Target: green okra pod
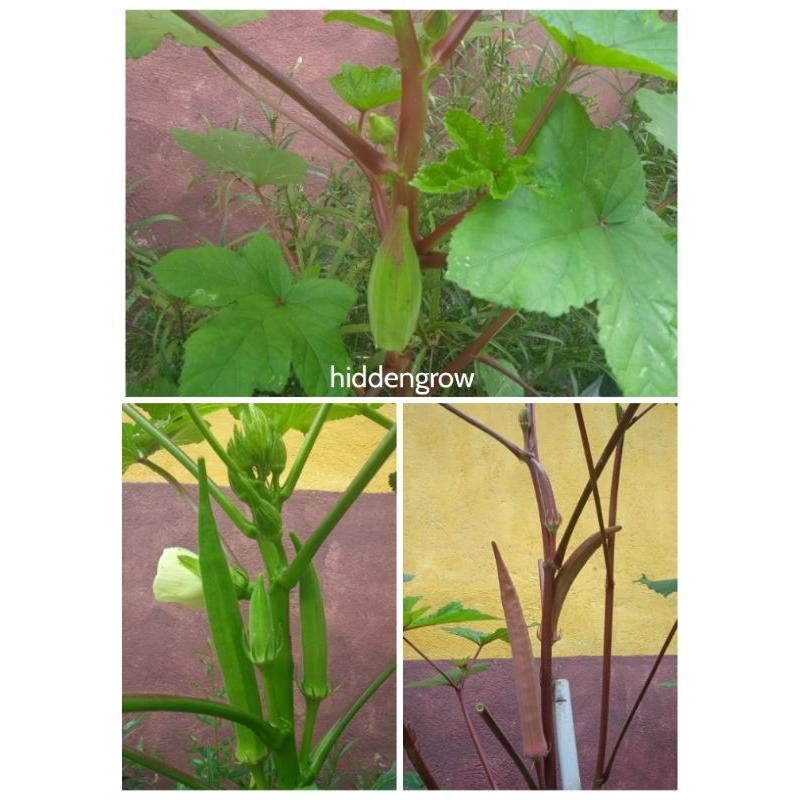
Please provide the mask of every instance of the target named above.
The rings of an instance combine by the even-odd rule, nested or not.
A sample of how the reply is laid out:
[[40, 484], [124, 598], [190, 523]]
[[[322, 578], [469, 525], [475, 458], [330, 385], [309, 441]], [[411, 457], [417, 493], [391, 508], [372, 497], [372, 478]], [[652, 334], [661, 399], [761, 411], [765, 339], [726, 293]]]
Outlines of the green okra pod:
[[250, 602], [249, 621], [249, 652], [250, 660], [257, 666], [262, 666], [274, 660], [280, 647], [280, 632], [274, 630], [270, 598], [264, 584], [264, 575], [260, 574], [254, 584]]
[[[198, 557], [206, 609], [212, 638], [229, 703], [261, 718], [262, 712], [260, 696], [254, 670], [244, 646], [244, 628], [236, 592], [211, 508], [205, 460], [201, 458], [198, 462], [198, 483], [199, 487], [198, 510]], [[256, 764], [266, 756], [266, 748], [249, 728], [238, 724], [234, 726], [237, 738], [236, 758], [243, 763]]]
[[[301, 574], [299, 580], [299, 609], [302, 650], [303, 675], [299, 688], [305, 699], [306, 711], [300, 754], [302, 762], [307, 763], [310, 756], [313, 737], [319, 705], [332, 691], [328, 678], [328, 664], [327, 631], [324, 604], [319, 581], [314, 564], [310, 561]], [[289, 533], [296, 551], [301, 549], [302, 543], [294, 532]]]
[[[328, 653], [327, 630], [324, 603], [317, 573], [313, 563], [309, 562], [299, 579], [299, 609], [302, 652], [303, 675], [300, 685], [301, 692], [307, 699], [322, 700], [330, 694], [331, 688], [328, 679]], [[293, 531], [289, 534], [297, 552], [301, 549], [302, 543]]]

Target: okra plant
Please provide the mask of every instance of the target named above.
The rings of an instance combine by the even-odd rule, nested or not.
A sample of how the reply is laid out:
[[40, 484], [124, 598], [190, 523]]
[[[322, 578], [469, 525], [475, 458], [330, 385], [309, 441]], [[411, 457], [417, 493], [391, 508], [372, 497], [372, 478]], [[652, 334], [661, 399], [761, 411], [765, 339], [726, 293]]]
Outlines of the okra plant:
[[[229, 410], [239, 420], [226, 447], [214, 435], [203, 414], [220, 406], [170, 405], [126, 406], [122, 408], [132, 422], [123, 424], [123, 470], [133, 463], [145, 464], [186, 494], [173, 475], [151, 459], [152, 453], [163, 448], [198, 480], [197, 553], [170, 547], [162, 555], [153, 586], [156, 599], [183, 604], [206, 612], [214, 650], [225, 688], [226, 702], [191, 697], [139, 694], [123, 694], [123, 712], [163, 711], [201, 714], [233, 722], [236, 741], [235, 758], [250, 771], [250, 789], [316, 788], [315, 782], [350, 721], [396, 669], [394, 659], [373, 679], [348, 710], [321, 736], [316, 725], [319, 707], [331, 693], [337, 677], [329, 675], [326, 609], [314, 562], [315, 554], [395, 449], [396, 425], [370, 406], [232, 405]], [[325, 422], [360, 413], [386, 429], [385, 435], [323, 520], [306, 536], [284, 529], [282, 508], [293, 492]], [[262, 567], [257, 575], [248, 575], [218, 531], [211, 498], [261, 556]], [[248, 511], [244, 511], [209, 478], [205, 458], [190, 459], [180, 445], [204, 440], [226, 467], [231, 490]], [[209, 788], [196, 778], [143, 752], [123, 747], [124, 758], [168, 776], [189, 788]], [[294, 463], [288, 464], [283, 435], [291, 427], [306, 433]], [[297, 611], [301, 643], [298, 658], [292, 648], [292, 608], [290, 594], [299, 588]], [[305, 702], [304, 714], [295, 708], [295, 681]]]
[[[508, 99], [510, 120], [501, 125], [485, 119], [479, 101], [449, 107], [442, 99], [455, 64], [471, 58], [469, 42], [478, 36], [514, 36], [513, 23], [475, 11], [431, 10], [421, 14], [398, 10], [376, 14], [331, 11], [325, 18], [330, 25], [349, 25], [392, 40], [399, 68], [345, 63], [329, 82], [356, 117], [350, 124], [305, 91], [299, 78], [280, 73], [265, 54], [253, 51], [226, 28], [253, 17], [230, 12], [129, 12], [127, 55], [136, 59], [148, 54], [167, 35], [186, 46], [202, 46], [216, 65], [274, 117], [282, 115], [311, 133], [360, 172], [374, 219], [357, 234], [374, 240], [360, 277], [343, 279], [331, 263], [306, 263], [299, 253], [302, 234], [275, 224], [274, 196], [304, 182], [308, 168], [303, 156], [243, 129], [175, 130], [175, 141], [205, 162], [207, 173], [244, 185], [243, 200], [264, 207], [264, 225], [237, 248], [221, 245], [173, 250], [150, 270], [159, 287], [207, 315], [188, 336], [176, 394], [199, 396], [284, 393], [288, 386], [314, 396], [411, 392], [412, 382], [381, 380], [375, 385], [334, 379], [362, 369], [383, 375], [427, 373], [424, 384], [430, 392], [493, 393], [455, 375], [488, 373], [533, 395], [547, 368], [524, 354], [535, 341], [560, 339], [538, 329], [535, 320], [585, 312], [586, 326], [606, 360], [578, 386], [565, 386], [561, 394], [591, 392], [610, 378], [612, 395], [675, 396], [677, 389], [676, 191], [669, 181], [649, 192], [646, 158], [623, 128], [598, 128], [571, 87], [589, 71], [603, 68], [642, 76], [635, 104], [651, 122], [647, 130], [666, 152], [676, 152], [677, 22], [654, 11], [543, 11], [533, 14], [557, 51], [535, 80]], [[274, 104], [227, 63], [232, 58], [272, 85], [282, 99]], [[445, 152], [429, 146], [441, 131], [452, 142]], [[312, 126], [293, 115], [292, 103], [312, 114]], [[514, 331], [514, 347], [498, 336], [504, 328]]]
[[[677, 620], [668, 632], [651, 669], [613, 744], [609, 743], [610, 694], [612, 662], [612, 636], [615, 602], [615, 549], [624, 542], [624, 520], [618, 518], [623, 446], [627, 434], [653, 408], [634, 404], [617, 408], [616, 426], [599, 454], [592, 450], [580, 404], [574, 405], [578, 437], [588, 472], [585, 485], [567, 520], [562, 519], [548, 473], [543, 464], [547, 454], [540, 455], [534, 404], [527, 403], [518, 414], [523, 446], [519, 446], [460, 408], [449, 405], [443, 407], [496, 440], [529, 469], [532, 483], [532, 506], [536, 508], [541, 547], [536, 578], [541, 600], [536, 628], [539, 659], [534, 656], [528, 622], [536, 612], [524, 611], [497, 542], [491, 541], [506, 627], [487, 632], [465, 627], [464, 622], [492, 619], [489, 615], [454, 601], [434, 611], [422, 604], [423, 596], [409, 595], [404, 598], [404, 641], [430, 664], [437, 675], [416, 685], [448, 685], [455, 693], [467, 732], [489, 789], [501, 788], [472, 718], [476, 716], [501, 745], [530, 788], [559, 789], [554, 709], [555, 645], [560, 637], [559, 616], [573, 584], [596, 553], [602, 559], [605, 581], [601, 677], [597, 703], [599, 723], [592, 788], [602, 788], [607, 782], [622, 740], [676, 632]], [[507, 690], [516, 697], [521, 742], [513, 741], [492, 716], [486, 703], [481, 702], [469, 710], [463, 697], [466, 681], [490, 665], [479, 660], [484, 647], [497, 639], [510, 643], [514, 685]], [[477, 646], [472, 657], [455, 660], [452, 670], [445, 670], [428, 657], [415, 640], [414, 631], [431, 626], [446, 626], [444, 630]], [[404, 748], [422, 783], [429, 789], [441, 788], [424, 756], [431, 743], [420, 737], [410, 724], [404, 726]], [[597, 532], [576, 543], [572, 539], [588, 503], [596, 520]], [[676, 581], [651, 582], [644, 575], [638, 581], [666, 595], [676, 589]], [[612, 473], [605, 504], [599, 488], [600, 476], [609, 465]]]

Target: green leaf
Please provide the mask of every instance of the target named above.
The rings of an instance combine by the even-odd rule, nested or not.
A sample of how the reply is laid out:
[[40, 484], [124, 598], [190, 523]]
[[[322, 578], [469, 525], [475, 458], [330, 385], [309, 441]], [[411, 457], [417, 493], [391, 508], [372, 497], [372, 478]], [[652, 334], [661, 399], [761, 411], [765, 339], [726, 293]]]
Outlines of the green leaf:
[[[488, 364], [478, 361], [475, 365], [477, 377], [483, 389], [483, 394], [488, 397], [523, 397], [525, 393], [522, 386]], [[514, 364], [504, 359], [495, 359], [496, 363], [518, 377], [518, 372]]]
[[528, 158], [507, 156], [505, 136], [499, 125], [488, 128], [464, 110], [451, 108], [445, 115], [444, 124], [450, 136], [460, 147], [448, 152], [443, 161], [423, 166], [409, 183], [426, 193], [455, 193], [465, 190], [474, 190], [487, 186], [491, 196], [497, 199], [508, 197], [528, 168]]
[[643, 88], [636, 92], [635, 98], [641, 109], [652, 121], [646, 126], [648, 131], [667, 149], [677, 154], [677, 93], [658, 93], [649, 89]]
[[425, 790], [425, 784], [416, 772], [404, 771], [403, 776], [403, 790]]
[[386, 35], [393, 38], [394, 34], [393, 26], [379, 18], [357, 12], [343, 11], [330, 11], [323, 18], [325, 22], [339, 21]]
[[153, 267], [153, 274], [167, 290], [195, 305], [223, 307], [208, 318], [187, 340], [180, 386], [181, 394], [197, 396], [250, 396], [256, 391], [283, 392], [293, 368], [307, 395], [325, 396], [346, 393], [347, 389], [330, 387], [330, 367], [344, 373], [350, 363], [339, 329], [356, 299], [356, 290], [332, 279], [294, 280], [276, 242], [263, 234], [256, 234], [240, 252], [218, 247], [196, 248], [172, 251]]
[[[531, 176], [536, 186], [519, 186], [503, 201], [486, 198], [464, 218], [452, 235], [447, 277], [476, 296], [505, 306], [556, 315], [597, 300], [599, 315], [599, 338], [616, 381], [626, 395], [675, 396], [677, 389], [677, 276], [675, 250], [667, 243], [664, 230], [645, 209], [645, 176], [634, 146], [621, 130], [604, 131], [594, 127], [576, 97], [562, 95], [528, 151], [532, 156]], [[523, 137], [549, 90], [536, 89], [521, 99], [513, 127], [516, 139]]]
[[576, 58], [583, 64], [621, 69], [647, 73], [677, 81], [677, 23], [662, 21], [658, 11], [622, 11], [584, 10], [580, 11], [553, 11], [537, 12], [537, 18], [567, 54]]
[[414, 579], [416, 575], [406, 574], [408, 573], [403, 573], [403, 582], [408, 582]]
[[401, 94], [401, 78], [397, 71], [387, 66], [381, 66], [371, 69], [365, 66], [346, 62], [342, 64], [340, 72], [329, 79], [331, 86], [345, 102], [362, 112], [399, 101]]
[[245, 179], [256, 188], [267, 185], [283, 186], [304, 181], [306, 169], [306, 161], [296, 153], [266, 145], [263, 140], [248, 132], [219, 128], [204, 134], [178, 129], [170, 132], [174, 139], [187, 151], [205, 161], [211, 171], [230, 172]]
[[[404, 629], [409, 630], [424, 627], [459, 622], [496, 619], [496, 617], [474, 609], [464, 608], [460, 601], [454, 601], [443, 606], [433, 613], [426, 616], [415, 615], [410, 624], [406, 624], [404, 615]], [[404, 597], [404, 613], [406, 611]], [[417, 597], [415, 601], [421, 599]]]
[[677, 579], [668, 579], [653, 581], [647, 578], [646, 574], [642, 574], [641, 578], [633, 582], [642, 584], [653, 591], [658, 593], [665, 597], [677, 591], [678, 585]]
[[429, 610], [430, 606], [426, 606], [416, 609], [413, 607], [423, 598], [420, 596], [404, 596], [403, 601], [403, 626], [404, 630], [408, 629], [416, 619], [422, 616], [425, 612]]
[[[478, 662], [465, 669], [457, 666], [444, 672], [454, 683], [458, 683], [465, 678], [484, 671], [491, 666], [491, 662]], [[409, 682], [405, 684], [406, 688], [417, 688], [440, 685], [449, 686], [450, 682], [442, 674], [438, 674], [429, 678]]]
[[[177, 445], [193, 444], [204, 440], [202, 435], [182, 404], [155, 404], [139, 403], [137, 408], [149, 415], [151, 422]], [[134, 463], [138, 463], [142, 458], [146, 458], [161, 449], [162, 444], [134, 423], [123, 423], [122, 428], [123, 441], [122, 458], [123, 473]], [[199, 404], [195, 407], [203, 415], [220, 408], [221, 404]]]
[[[197, 31], [191, 25], [175, 15], [171, 11], [137, 10], [133, 11], [129, 10], [126, 14], [126, 58], [139, 58], [156, 49], [164, 37], [168, 36], [176, 40], [179, 44], [196, 47], [219, 47], [216, 43]], [[267, 11], [203, 11], [204, 16], [221, 27], [226, 28], [266, 17]]]
[[454, 635], [465, 638], [482, 647], [494, 641], [499, 640], [509, 642], [507, 627], [499, 628], [492, 632], [487, 633], [472, 629], [460, 627], [444, 627], [443, 630]]

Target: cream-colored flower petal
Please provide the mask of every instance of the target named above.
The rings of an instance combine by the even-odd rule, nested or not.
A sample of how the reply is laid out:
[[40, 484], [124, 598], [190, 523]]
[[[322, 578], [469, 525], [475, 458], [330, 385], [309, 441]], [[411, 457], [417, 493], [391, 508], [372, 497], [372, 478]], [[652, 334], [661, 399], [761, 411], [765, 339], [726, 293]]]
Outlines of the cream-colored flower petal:
[[196, 555], [187, 549], [179, 547], [172, 547], [164, 550], [159, 560], [156, 574], [153, 584], [153, 592], [157, 601], [178, 603], [192, 609], [203, 610], [205, 606], [201, 579], [178, 559], [181, 555], [187, 558], [197, 559]]

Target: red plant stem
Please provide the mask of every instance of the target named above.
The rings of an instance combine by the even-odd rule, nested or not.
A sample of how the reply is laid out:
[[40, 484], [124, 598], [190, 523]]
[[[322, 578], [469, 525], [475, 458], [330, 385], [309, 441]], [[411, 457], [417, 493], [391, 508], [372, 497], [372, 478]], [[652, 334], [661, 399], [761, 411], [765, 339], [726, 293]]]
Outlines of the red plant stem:
[[478, 739], [477, 734], [470, 720], [464, 703], [462, 694], [463, 690], [463, 683], [455, 683], [446, 672], [440, 668], [422, 651], [416, 646], [405, 635], [403, 638], [404, 642], [410, 646], [436, 671], [443, 676], [455, 692], [463, 714], [466, 726], [476, 752], [485, 772], [491, 788], [496, 790], [498, 788], [485, 755]]
[[457, 685], [444, 670], [439, 667], [421, 650], [410, 640], [405, 635], [403, 638], [404, 642], [417, 652], [426, 662], [448, 682], [453, 689], [457, 689]]
[[514, 443], [491, 428], [487, 425], [472, 417], [454, 405], [447, 403], [440, 403], [441, 407], [465, 421], [493, 438], [505, 447], [516, 457], [522, 460], [525, 456], [525, 451]]
[[595, 506], [598, 522], [598, 526], [601, 531], [606, 527], [603, 520], [603, 510], [596, 479], [594, 475], [593, 460], [587, 431], [581, 405], [576, 403], [574, 407], [584, 453], [589, 475]]
[[617, 752], [637, 710], [654, 678], [656, 672], [666, 653], [668, 647], [677, 631], [678, 621], [676, 620], [667, 636], [657, 657], [633, 706], [622, 728], [602, 775], [600, 777], [601, 783], [598, 784], [598, 778], [595, 779], [594, 788], [600, 788], [607, 781], [615, 759]]
[[[483, 348], [513, 317], [518, 312], [513, 309], [503, 309], [500, 313], [475, 340], [471, 343], [454, 359], [448, 364], [443, 367], [441, 371], [447, 373], [454, 373], [461, 370], [474, 360], [477, 355]], [[439, 384], [438, 380], [432, 382], [432, 389], [437, 388]]]
[[490, 786], [492, 790], [497, 790], [498, 788], [487, 759], [479, 740], [477, 734], [468, 714], [463, 698], [463, 687], [456, 687], [455, 691], [460, 705], [467, 729]]
[[[604, 554], [606, 558], [606, 580], [604, 614], [601, 699], [600, 708], [600, 725], [598, 737], [597, 756], [595, 771], [595, 782], [602, 777], [604, 769], [609, 720], [614, 601], [615, 584], [614, 579], [614, 569], [615, 535], [607, 536], [603, 535]], [[617, 506], [624, 439], [624, 435], [619, 438], [615, 451], [609, 505], [609, 526], [615, 526], [617, 521]]]
[[431, 59], [433, 64], [437, 66], [443, 66], [451, 57], [472, 25], [480, 17], [481, 11], [459, 11], [445, 35], [431, 47]]
[[279, 103], [272, 103], [269, 98], [259, 93], [235, 73], [208, 47], [204, 47], [203, 51], [215, 65], [219, 69], [232, 81], [259, 103], [263, 103], [284, 115], [288, 120], [316, 138], [343, 158], [349, 158], [349, 153], [334, 141], [307, 123], [300, 117], [282, 108]]
[[542, 573], [542, 615], [541, 624], [540, 689], [542, 700], [541, 710], [543, 731], [550, 747], [549, 752], [544, 760], [543, 775], [539, 775], [540, 787], [544, 789], [556, 789], [556, 768], [554, 711], [552, 700], [552, 688], [553, 674], [552, 669], [553, 623], [554, 568], [552, 564], [545, 563]]
[[[608, 441], [595, 466], [593, 474], [595, 480], [599, 479], [607, 463], [614, 451], [617, 443], [624, 433], [632, 424], [639, 404], [629, 404], [621, 416], [614, 431]], [[555, 562], [559, 568], [563, 563], [570, 538], [576, 526], [585, 505], [591, 493], [591, 482], [587, 482], [568, 523], [558, 547]]]
[[572, 74], [579, 63], [577, 59], [571, 58], [567, 60], [560, 76], [528, 130], [515, 151], [515, 155], [524, 154], [541, 128], [555, 103], [561, 93], [565, 88]]
[[416, 744], [416, 737], [411, 726], [404, 724], [403, 729], [403, 739], [404, 749], [418, 774], [428, 790], [440, 790], [438, 784], [426, 764]]
[[260, 75], [265, 78], [311, 114], [345, 145], [362, 167], [379, 175], [391, 173], [394, 167], [386, 156], [351, 129], [306, 92], [295, 82], [281, 73], [242, 44], [226, 31], [209, 20], [198, 12], [185, 10], [174, 10], [175, 14], [221, 46]]
[[417, 171], [420, 154], [424, 141], [426, 118], [426, 100], [424, 90], [424, 69], [420, 50], [410, 11], [399, 10], [390, 12], [401, 64], [401, 100], [397, 140], [398, 165], [400, 173], [393, 190], [393, 207], [404, 204], [409, 210], [409, 223], [412, 240], [419, 241], [418, 190], [409, 183]]

